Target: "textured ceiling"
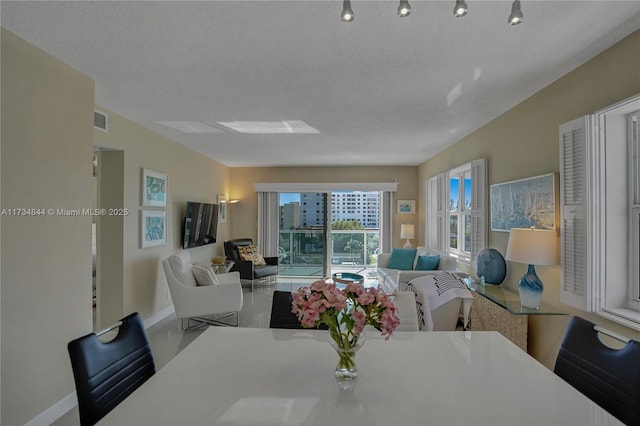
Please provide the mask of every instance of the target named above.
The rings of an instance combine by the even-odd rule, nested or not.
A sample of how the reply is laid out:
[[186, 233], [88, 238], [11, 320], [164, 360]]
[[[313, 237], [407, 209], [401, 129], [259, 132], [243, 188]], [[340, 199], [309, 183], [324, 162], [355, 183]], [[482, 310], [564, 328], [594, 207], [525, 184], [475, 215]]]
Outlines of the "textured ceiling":
[[[512, 27], [507, 25], [511, 1], [468, 1], [470, 14], [457, 20], [451, 15], [455, 1], [410, 1], [414, 12], [407, 18], [398, 18], [394, 1], [351, 1], [357, 19], [350, 25], [340, 22], [341, 1], [63, 2], [1, 1], [1, 25], [96, 80], [96, 103], [230, 166], [351, 165], [416, 165], [463, 138], [640, 27], [640, 1], [522, 1], [525, 23]], [[316, 134], [241, 134], [210, 125], [211, 133], [185, 133], [159, 122], [183, 121], [205, 123], [244, 121], [302, 120], [320, 132]]]

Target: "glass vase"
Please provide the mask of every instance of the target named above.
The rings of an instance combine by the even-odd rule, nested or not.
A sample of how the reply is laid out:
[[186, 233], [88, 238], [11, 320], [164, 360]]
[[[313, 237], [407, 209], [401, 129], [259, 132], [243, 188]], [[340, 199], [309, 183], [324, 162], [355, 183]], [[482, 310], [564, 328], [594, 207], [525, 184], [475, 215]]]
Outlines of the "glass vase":
[[518, 288], [522, 306], [527, 308], [538, 309], [539, 307], [544, 287], [543, 284], [537, 275], [534, 266], [534, 265], [529, 264], [527, 271], [518, 282]]
[[339, 359], [335, 371], [335, 376], [339, 383], [356, 381], [358, 374], [356, 363], [356, 354], [359, 348], [362, 347], [365, 341], [365, 334], [363, 330], [360, 334], [356, 334], [352, 331], [348, 330], [330, 330], [329, 331], [331, 345], [337, 352]]

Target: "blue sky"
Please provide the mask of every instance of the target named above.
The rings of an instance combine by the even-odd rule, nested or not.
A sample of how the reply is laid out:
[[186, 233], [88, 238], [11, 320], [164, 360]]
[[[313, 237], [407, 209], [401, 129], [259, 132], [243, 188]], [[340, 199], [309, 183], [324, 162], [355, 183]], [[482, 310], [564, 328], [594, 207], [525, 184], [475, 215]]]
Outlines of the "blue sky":
[[300, 202], [300, 194], [298, 193], [280, 193], [280, 206], [292, 202]]
[[[459, 197], [458, 191], [459, 193], [459, 179], [451, 179], [450, 182], [451, 182], [450, 193], [451, 198], [457, 205]], [[465, 179], [465, 199], [468, 204], [471, 199], [471, 179]]]

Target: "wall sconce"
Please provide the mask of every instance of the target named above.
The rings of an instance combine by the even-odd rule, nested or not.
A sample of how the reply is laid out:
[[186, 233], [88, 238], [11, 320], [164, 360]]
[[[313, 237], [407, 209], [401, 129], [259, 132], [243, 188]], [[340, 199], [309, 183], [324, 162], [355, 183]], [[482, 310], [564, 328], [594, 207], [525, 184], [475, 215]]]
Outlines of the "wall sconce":
[[406, 241], [404, 245], [403, 244], [403, 248], [407, 249], [408, 248], [412, 248], [412, 244], [411, 244], [410, 240], [415, 238], [415, 226], [412, 224], [401, 224], [400, 237], [401, 239], [405, 239]]

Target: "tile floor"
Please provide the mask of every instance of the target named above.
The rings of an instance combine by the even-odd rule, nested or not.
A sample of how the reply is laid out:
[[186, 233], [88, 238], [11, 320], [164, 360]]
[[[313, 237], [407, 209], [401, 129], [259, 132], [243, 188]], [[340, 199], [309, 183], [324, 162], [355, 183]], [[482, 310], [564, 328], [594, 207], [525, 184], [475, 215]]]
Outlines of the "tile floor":
[[[243, 287], [244, 304], [239, 316], [239, 327], [247, 327], [268, 328], [269, 324], [273, 290], [286, 290], [295, 291], [298, 287], [306, 285], [313, 281], [297, 278], [278, 278], [277, 285], [267, 286], [255, 286], [253, 290]], [[157, 370], [161, 368], [183, 349], [199, 336], [204, 329], [187, 330], [183, 331], [179, 320], [173, 314], [147, 329], [148, 338], [150, 342]], [[79, 414], [76, 406], [52, 424], [59, 426], [79, 426]]]

